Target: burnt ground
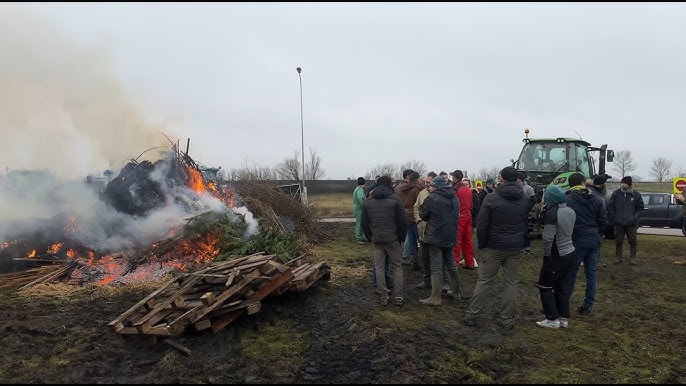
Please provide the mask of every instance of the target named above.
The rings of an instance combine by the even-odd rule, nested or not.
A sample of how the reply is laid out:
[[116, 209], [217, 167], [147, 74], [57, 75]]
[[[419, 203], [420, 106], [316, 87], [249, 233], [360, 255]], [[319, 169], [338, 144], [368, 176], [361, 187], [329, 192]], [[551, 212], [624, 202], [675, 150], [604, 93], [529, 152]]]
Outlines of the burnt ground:
[[[152, 344], [133, 337], [116, 335], [108, 330], [107, 324], [150, 292], [150, 288], [132, 286], [109, 289], [88, 288], [69, 294], [43, 295], [49, 288], [28, 299], [6, 291], [0, 293], [0, 346], [4, 355], [0, 365], [0, 383], [488, 383], [519, 383], [523, 382], [582, 383], [682, 383], [686, 382], [684, 343], [686, 339], [686, 268], [670, 264], [686, 247], [684, 238], [668, 240], [659, 236], [642, 237], [648, 244], [657, 239], [645, 253], [653, 255], [659, 250], [664, 259], [638, 267], [608, 267], [599, 269], [600, 294], [595, 313], [589, 317], [572, 316], [570, 329], [557, 331], [537, 328], [533, 322], [540, 319], [538, 293], [532, 283], [540, 266], [540, 255], [525, 260], [520, 271], [518, 326], [512, 331], [502, 331], [494, 321], [500, 302], [497, 290], [477, 329], [464, 326], [462, 322], [468, 300], [456, 302], [445, 298], [442, 307], [428, 307], [417, 303], [430, 291], [413, 289], [421, 273], [405, 270], [405, 307], [379, 305], [368, 278], [372, 247], [355, 245], [347, 226], [334, 230], [336, 240], [314, 248], [315, 258], [326, 260], [333, 267], [331, 281], [322, 283], [301, 294], [292, 294], [266, 300], [258, 314], [243, 317], [218, 333], [189, 331], [173, 339], [192, 350], [190, 357], [162, 343]], [[463, 296], [472, 293], [478, 272], [461, 270]], [[576, 290], [572, 305], [577, 307], [581, 296]]]

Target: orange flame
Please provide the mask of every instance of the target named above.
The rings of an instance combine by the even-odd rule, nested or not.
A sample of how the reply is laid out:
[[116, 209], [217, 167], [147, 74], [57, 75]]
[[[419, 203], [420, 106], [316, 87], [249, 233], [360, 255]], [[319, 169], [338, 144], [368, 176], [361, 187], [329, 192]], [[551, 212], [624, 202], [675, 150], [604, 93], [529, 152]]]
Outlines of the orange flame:
[[190, 188], [196, 192], [203, 195], [206, 191], [206, 187], [204, 183], [203, 178], [200, 172], [196, 169], [191, 167], [187, 167], [189, 175], [189, 179], [188, 183]]
[[28, 254], [28, 258], [32, 258], [36, 256], [36, 251], [35, 249], [33, 250]]
[[76, 251], [72, 250], [74, 249], [69, 249], [66, 254], [70, 259], [74, 259], [77, 255]]
[[60, 250], [64, 243], [57, 243], [53, 245], [47, 250], [47, 253], [54, 254], [55, 254]]

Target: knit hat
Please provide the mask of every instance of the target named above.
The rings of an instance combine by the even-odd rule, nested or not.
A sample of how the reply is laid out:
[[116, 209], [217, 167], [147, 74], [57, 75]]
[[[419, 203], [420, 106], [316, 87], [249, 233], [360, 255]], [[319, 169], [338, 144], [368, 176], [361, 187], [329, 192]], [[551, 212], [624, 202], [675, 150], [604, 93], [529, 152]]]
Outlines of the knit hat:
[[518, 171], [517, 175], [518, 179], [522, 180], [523, 181], [527, 180], [526, 179], [526, 174], [522, 171]]
[[493, 178], [489, 178], [487, 179], [486, 179], [485, 183], [488, 184], [495, 184], [495, 180]]
[[558, 186], [551, 186], [546, 189], [545, 196], [546, 203], [553, 205], [557, 204], [564, 203], [566, 199], [565, 191]]
[[419, 178], [419, 173], [413, 171], [409, 176], [410, 181], [417, 181]]
[[626, 183], [627, 185], [632, 186], [632, 177], [630, 176], [626, 176], [621, 179], [621, 183]]
[[432, 179], [431, 186], [438, 188], [443, 187], [447, 185], [447, 181], [443, 176], [439, 176]]
[[602, 185], [606, 183], [607, 179], [604, 175], [598, 175], [593, 178], [593, 185], [597, 185], [598, 186]]
[[516, 182], [518, 177], [518, 173], [516, 169], [513, 167], [509, 166], [504, 168], [503, 168], [500, 173], [501, 176], [505, 181], [510, 182]]

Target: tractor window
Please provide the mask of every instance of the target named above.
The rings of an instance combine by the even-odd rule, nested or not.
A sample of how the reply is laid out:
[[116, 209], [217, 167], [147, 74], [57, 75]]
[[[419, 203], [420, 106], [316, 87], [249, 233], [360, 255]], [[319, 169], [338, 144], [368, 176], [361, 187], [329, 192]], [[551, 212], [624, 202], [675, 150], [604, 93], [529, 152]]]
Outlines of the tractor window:
[[552, 142], [550, 143], [529, 143], [525, 145], [518, 161], [518, 168], [521, 170], [534, 171], [555, 172], [563, 166], [567, 160], [566, 153], [566, 144], [562, 143]]
[[582, 145], [576, 144], [575, 149], [576, 156], [573, 158], [575, 162], [572, 162], [572, 158], [570, 156], [570, 170], [574, 169], [582, 173], [588, 177], [593, 177], [592, 169], [590, 163], [590, 158], [587, 151], [586, 147]]

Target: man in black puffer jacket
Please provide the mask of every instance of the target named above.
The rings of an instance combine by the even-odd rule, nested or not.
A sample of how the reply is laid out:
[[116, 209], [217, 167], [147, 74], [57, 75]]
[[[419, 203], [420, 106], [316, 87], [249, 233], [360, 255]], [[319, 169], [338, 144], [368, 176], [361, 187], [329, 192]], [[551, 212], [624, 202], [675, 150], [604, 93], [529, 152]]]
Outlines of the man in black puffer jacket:
[[515, 323], [517, 291], [517, 271], [523, 254], [524, 240], [527, 231], [526, 226], [527, 217], [534, 204], [534, 199], [530, 197], [525, 197], [522, 186], [517, 183], [518, 174], [516, 169], [508, 166], [502, 170], [500, 174], [501, 184], [495, 189], [495, 193], [487, 195], [481, 205], [477, 222], [477, 236], [481, 259], [479, 263], [479, 277], [464, 321], [467, 326], [477, 326], [477, 316], [483, 309], [490, 297], [489, 292], [501, 267], [503, 268], [503, 276], [505, 283], [505, 290], [502, 296], [503, 303], [500, 315], [500, 324], [507, 329], [513, 328]]
[[403, 290], [402, 250], [401, 244], [405, 239], [407, 231], [407, 221], [404, 208], [400, 198], [393, 193], [392, 186], [392, 180], [390, 176], [383, 176], [378, 180], [378, 184], [371, 193], [369, 198], [365, 201], [362, 211], [362, 228], [367, 239], [371, 241], [373, 248], [375, 270], [377, 282], [377, 290], [381, 296], [381, 301], [384, 305], [388, 303], [389, 293], [385, 276], [386, 259], [392, 275], [395, 295], [395, 303], [398, 307], [403, 305]]
[[428, 245], [431, 270], [431, 285], [432, 291], [429, 298], [420, 300], [420, 303], [427, 305], [442, 305], [441, 294], [443, 284], [443, 270], [444, 266], [450, 277], [451, 290], [450, 294], [455, 301], [460, 299], [459, 286], [459, 276], [453, 250], [457, 242], [457, 238], [459, 211], [459, 204], [454, 189], [449, 185], [444, 177], [439, 176], [432, 180], [429, 195], [420, 207], [420, 218], [427, 222], [424, 238], [424, 243]]

